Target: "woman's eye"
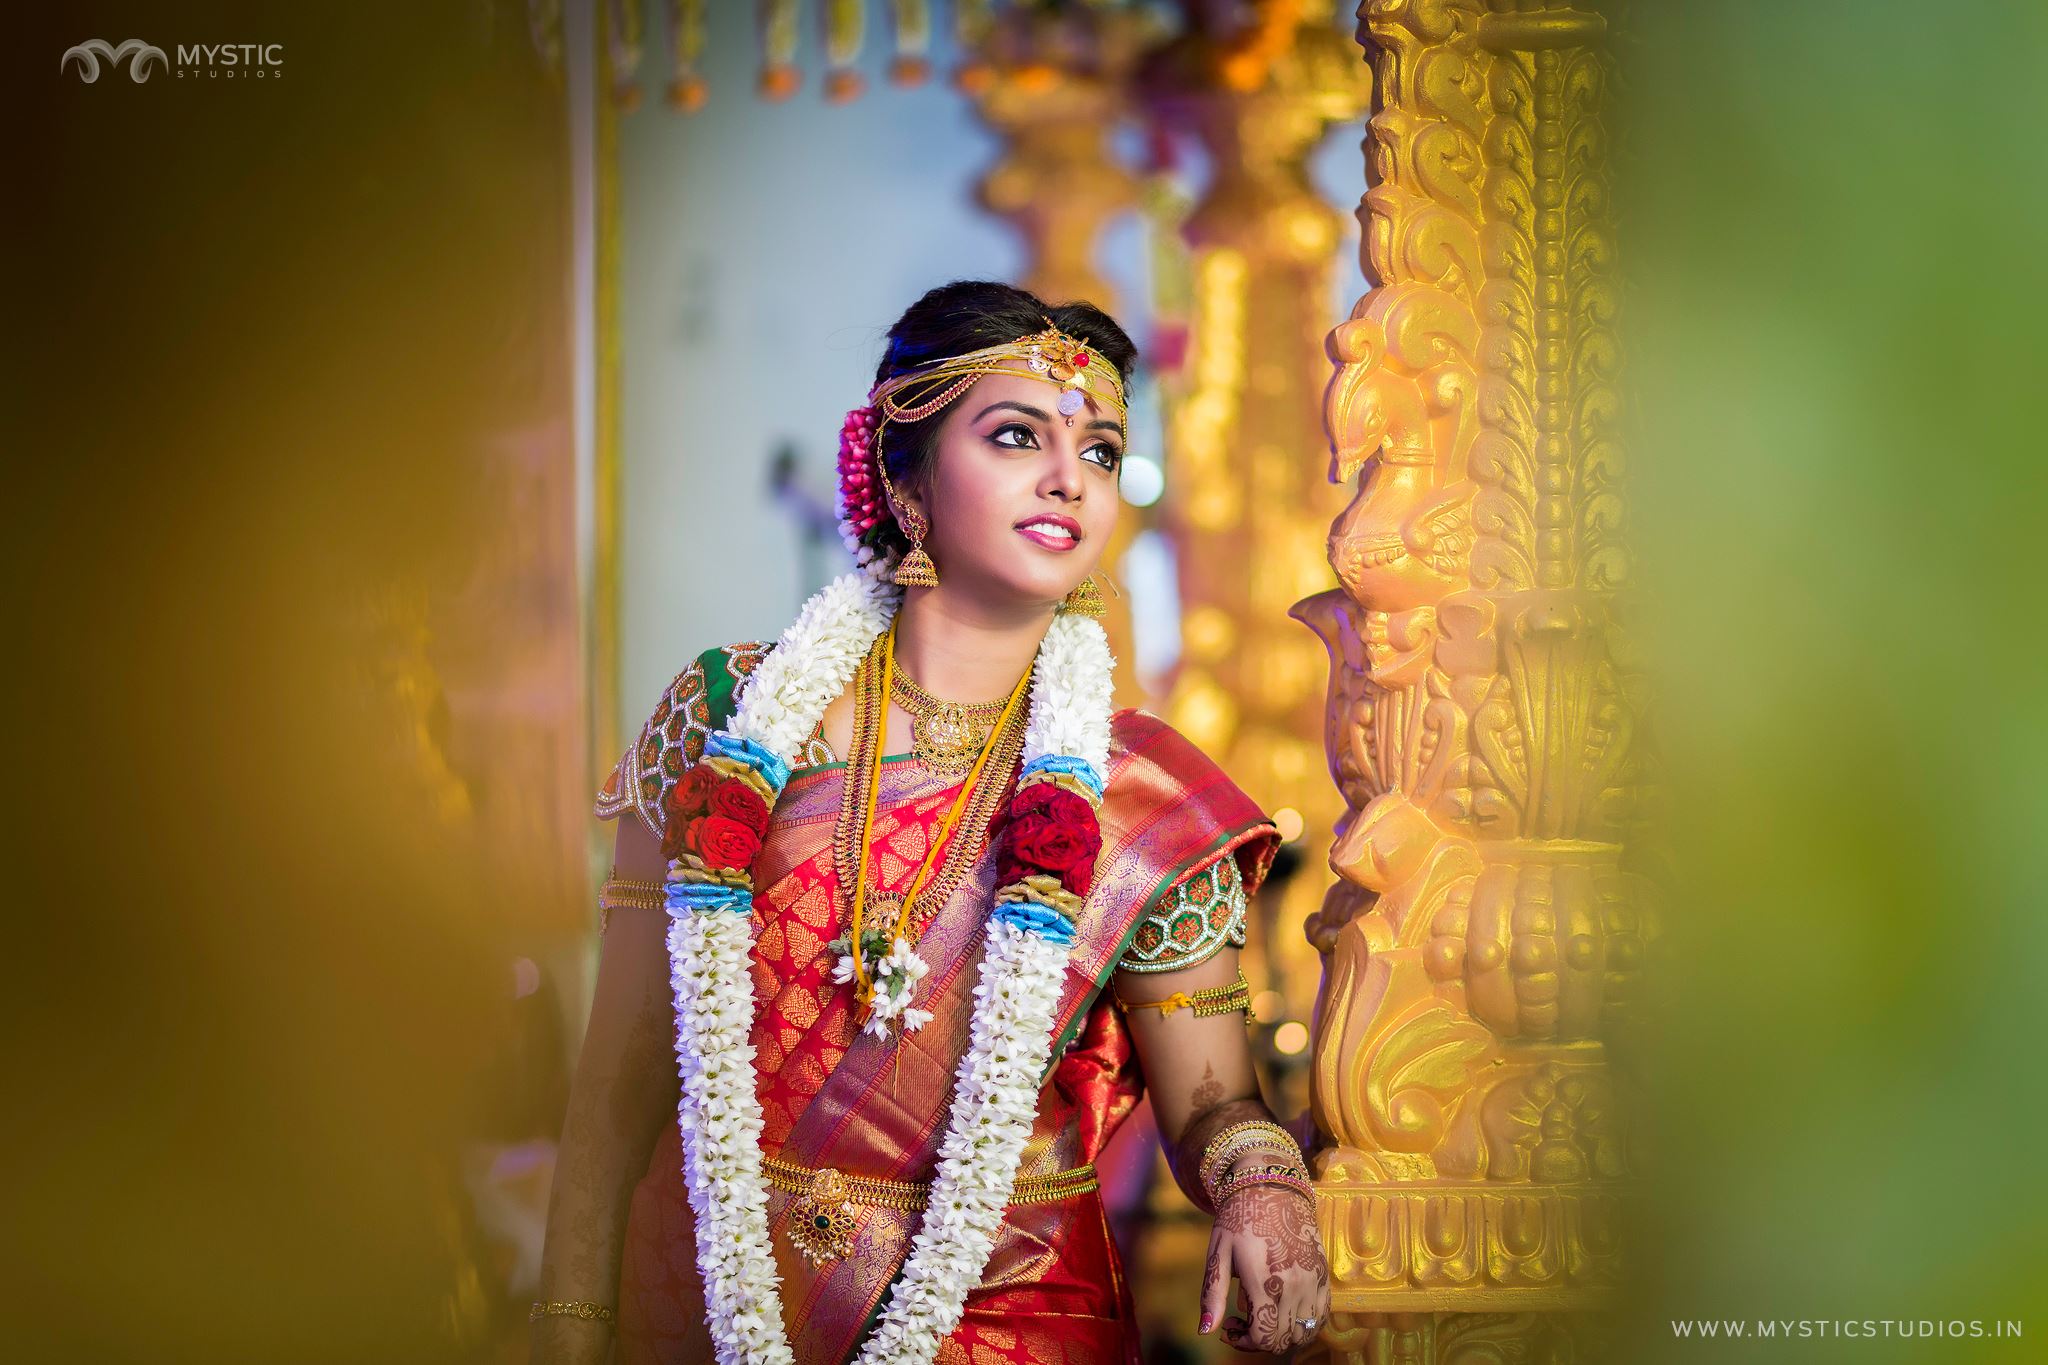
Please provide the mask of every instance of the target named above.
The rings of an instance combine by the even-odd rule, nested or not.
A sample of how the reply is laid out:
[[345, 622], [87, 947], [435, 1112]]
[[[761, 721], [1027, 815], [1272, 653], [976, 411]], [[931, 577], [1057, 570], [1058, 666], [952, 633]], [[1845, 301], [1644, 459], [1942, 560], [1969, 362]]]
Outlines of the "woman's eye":
[[[1012, 449], [1038, 449], [1038, 443], [1033, 429], [1021, 423], [1008, 423], [989, 433], [993, 444]], [[1115, 446], [1106, 442], [1100, 442], [1083, 451], [1083, 458], [1113, 472], [1119, 470], [1123, 455]]]

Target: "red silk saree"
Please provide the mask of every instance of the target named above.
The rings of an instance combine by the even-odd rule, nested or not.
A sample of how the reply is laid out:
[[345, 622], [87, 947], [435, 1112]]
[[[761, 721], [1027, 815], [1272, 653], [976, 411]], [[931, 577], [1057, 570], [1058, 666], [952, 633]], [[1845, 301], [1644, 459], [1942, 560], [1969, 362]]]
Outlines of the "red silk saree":
[[[921, 1031], [886, 1041], [857, 1032], [851, 985], [834, 985], [825, 945], [846, 927], [831, 854], [844, 765], [799, 767], [779, 801], [756, 874], [753, 1041], [764, 1117], [763, 1153], [806, 1166], [885, 1180], [928, 1181], [935, 1165], [954, 1070], [966, 1048], [983, 924], [994, 889], [993, 858], [984, 853], [929, 922], [918, 949], [933, 966], [919, 1003], [935, 1016]], [[1236, 856], [1249, 894], [1263, 877], [1277, 839], [1261, 811], [1197, 750], [1158, 718], [1128, 710], [1115, 717], [1097, 880], [1084, 904], [1034, 1128], [1018, 1177], [1046, 1176], [1090, 1165], [1142, 1094], [1143, 1081], [1124, 1025], [1104, 989], [1145, 907], [1216, 856]], [[1099, 1192], [1091, 1190], [1009, 1208], [991, 1258], [939, 1360], [1137, 1362], [1135, 1315]], [[632, 1199], [622, 1263], [615, 1359], [626, 1365], [712, 1360], [677, 1126], [667, 1125]], [[852, 1255], [812, 1266], [784, 1232], [797, 1196], [772, 1188], [768, 1210], [788, 1335], [800, 1365], [838, 1365], [855, 1355], [903, 1262], [920, 1215], [872, 1206], [861, 1208]], [[879, 888], [905, 890], [958, 784], [902, 757], [883, 762], [871, 858]], [[655, 811], [681, 765], [643, 763], [630, 752], [606, 785], [599, 812]]]

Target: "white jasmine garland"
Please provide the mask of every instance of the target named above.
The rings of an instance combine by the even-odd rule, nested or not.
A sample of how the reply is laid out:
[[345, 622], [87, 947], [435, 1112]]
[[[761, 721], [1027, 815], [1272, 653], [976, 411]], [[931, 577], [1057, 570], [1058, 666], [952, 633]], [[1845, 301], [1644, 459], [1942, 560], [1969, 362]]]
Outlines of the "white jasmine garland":
[[1052, 1026], [1064, 976], [1067, 948], [999, 920], [989, 925], [968, 1048], [956, 1072], [952, 1109], [926, 1211], [886, 1310], [857, 1358], [864, 1365], [933, 1361], [940, 1343], [959, 1322], [967, 1295], [979, 1284], [1015, 1181], [1016, 1170], [1035, 1119], [1040, 1075], [1050, 1052]]
[[708, 1324], [722, 1360], [782, 1365], [795, 1359], [783, 1331], [778, 1282], [767, 1221], [767, 1189], [758, 1146], [763, 1124], [750, 1039], [752, 992], [731, 990], [732, 980], [747, 981], [753, 930], [746, 914], [720, 910], [682, 913], [669, 921], [668, 942], [677, 1019], [677, 1056], [682, 1088], [679, 1111], [687, 1190], [696, 1220], [697, 1259], [704, 1283]]
[[[950, 1113], [928, 1204], [890, 1302], [858, 1358], [865, 1365], [927, 1365], [961, 1318], [966, 1297], [981, 1282], [1031, 1129], [1067, 963], [1066, 943], [998, 917], [989, 922], [967, 1049], [957, 1069]], [[721, 1365], [781, 1365], [794, 1359], [783, 1330], [760, 1147], [763, 1126], [750, 1036], [753, 1000], [749, 962], [753, 933], [746, 899], [722, 908], [685, 908], [672, 893], [668, 942], [677, 1021], [676, 1050], [682, 1086], [678, 1115], [710, 1329]], [[893, 615], [901, 597], [866, 564], [817, 592], [747, 682], [726, 735], [754, 743], [789, 765]], [[1090, 764], [1099, 786], [1108, 764], [1112, 660], [1101, 627], [1085, 617], [1056, 616], [1037, 653], [1023, 758], [1065, 757]], [[902, 937], [877, 965], [874, 1016], [868, 1027], [920, 1029], [933, 1015], [909, 1004], [929, 967]], [[841, 985], [853, 979], [853, 959], [842, 955], [832, 975]]]
[[742, 691], [728, 730], [732, 735], [756, 742], [787, 763], [793, 763], [831, 701], [845, 688], [875, 639], [886, 629], [900, 600], [899, 591], [860, 571], [840, 576], [814, 594], [757, 668]]
[[1098, 774], [1107, 775], [1114, 664], [1103, 629], [1095, 620], [1077, 615], [1060, 615], [1055, 618], [1040, 646], [1022, 757], [1025, 763], [1044, 756], [1066, 755], [1086, 760]]

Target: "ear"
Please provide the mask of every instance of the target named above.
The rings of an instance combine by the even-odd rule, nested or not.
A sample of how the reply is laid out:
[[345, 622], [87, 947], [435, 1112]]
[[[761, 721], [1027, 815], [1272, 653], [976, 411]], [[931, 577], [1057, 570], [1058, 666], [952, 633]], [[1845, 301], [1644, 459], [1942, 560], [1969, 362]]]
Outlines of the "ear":
[[929, 507], [925, 489], [909, 481], [897, 481], [884, 478], [884, 497], [900, 526], [907, 526], [910, 516], [923, 518], [929, 525]]
[[918, 492], [901, 484], [895, 484], [888, 489], [886, 495], [891, 509], [899, 521], [903, 520], [905, 508], [922, 515], [926, 510], [924, 500]]

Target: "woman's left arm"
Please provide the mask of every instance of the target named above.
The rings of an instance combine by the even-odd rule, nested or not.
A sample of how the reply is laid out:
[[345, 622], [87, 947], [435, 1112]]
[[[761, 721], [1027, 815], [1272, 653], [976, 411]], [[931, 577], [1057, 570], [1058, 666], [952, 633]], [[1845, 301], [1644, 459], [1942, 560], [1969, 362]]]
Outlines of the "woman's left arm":
[[[1311, 1203], [1287, 1188], [1258, 1184], [1226, 1196], [1220, 1209], [1212, 1206], [1198, 1176], [1198, 1162], [1212, 1138], [1230, 1125], [1251, 1120], [1275, 1121], [1261, 1096], [1241, 1011], [1197, 1017], [1192, 1008], [1132, 1008], [1125, 1015], [1142, 1067], [1165, 1149], [1177, 1183], [1199, 1207], [1215, 1214], [1202, 1295], [1200, 1331], [1207, 1334], [1223, 1316], [1232, 1275], [1239, 1281], [1244, 1316], [1223, 1320], [1225, 1338], [1236, 1348], [1282, 1352], [1313, 1338], [1316, 1330], [1300, 1324], [1328, 1320], [1328, 1270]], [[1114, 980], [1118, 997], [1134, 1006], [1233, 983], [1240, 969], [1237, 949], [1225, 947], [1195, 966], [1168, 972], [1119, 972]], [[1260, 1165], [1271, 1158], [1254, 1151], [1231, 1164]]]

